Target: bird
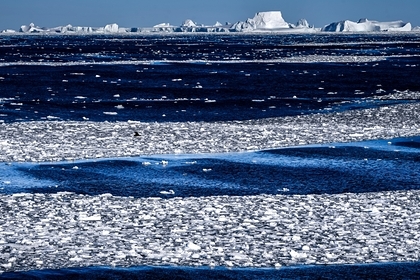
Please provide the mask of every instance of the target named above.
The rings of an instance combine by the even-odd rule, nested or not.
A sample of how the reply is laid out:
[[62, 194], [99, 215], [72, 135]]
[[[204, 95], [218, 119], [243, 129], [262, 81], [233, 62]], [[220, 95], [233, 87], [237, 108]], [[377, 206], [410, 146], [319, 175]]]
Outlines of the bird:
[[137, 137], [141, 135], [137, 132], [137, 131], [134, 133], [134, 137]]

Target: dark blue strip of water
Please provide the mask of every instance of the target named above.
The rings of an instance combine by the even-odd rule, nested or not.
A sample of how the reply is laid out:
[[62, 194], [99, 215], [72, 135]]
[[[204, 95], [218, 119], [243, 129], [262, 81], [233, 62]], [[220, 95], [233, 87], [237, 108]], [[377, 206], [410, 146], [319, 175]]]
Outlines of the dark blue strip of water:
[[[5, 181], [9, 182], [0, 189], [2, 193], [28, 192], [35, 193], [51, 193], [66, 191], [90, 195], [109, 193], [120, 196], [149, 197], [194, 197], [224, 195], [294, 194], [333, 194], [349, 192], [356, 193], [420, 189], [420, 168], [419, 137], [413, 137], [393, 141], [394, 145], [389, 145], [386, 140], [366, 143], [356, 143], [331, 147], [327, 145], [322, 146], [290, 148], [249, 153], [201, 155], [181, 155], [103, 160], [97, 161], [93, 160], [77, 162], [33, 164], [14, 164], [0, 168], [0, 173]], [[174, 195], [163, 194], [173, 189]]]
[[78, 279], [95, 280], [103, 279], [104, 280], [130, 279], [155, 280], [172, 279], [179, 280], [183, 279], [187, 280], [206, 279], [227, 279], [231, 280], [238, 279], [263, 279], [267, 280], [276, 279], [420, 279], [420, 263], [416, 262], [414, 263], [396, 263], [374, 264], [352, 265], [329, 265], [286, 267], [279, 269], [250, 269], [202, 268], [174, 267], [151, 267], [117, 268], [101, 267], [64, 269], [56, 270], [38, 270], [26, 272], [20, 272], [6, 273], [0, 275], [0, 279], [56, 280], [63, 279], [74, 280]]

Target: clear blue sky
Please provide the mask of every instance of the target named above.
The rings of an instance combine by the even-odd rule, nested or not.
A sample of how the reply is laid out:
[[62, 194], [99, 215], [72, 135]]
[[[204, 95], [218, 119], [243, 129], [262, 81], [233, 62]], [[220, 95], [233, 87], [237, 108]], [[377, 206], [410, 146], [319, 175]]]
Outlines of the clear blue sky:
[[77, 26], [86, 26], [99, 27], [109, 23], [117, 23], [123, 27], [149, 27], [164, 22], [168, 22], [174, 25], [179, 25], [186, 19], [191, 19], [196, 22], [206, 24], [213, 24], [217, 21], [224, 22], [230, 22], [243, 21], [260, 11], [280, 10], [287, 22], [294, 23], [301, 18], [306, 18], [310, 24], [321, 27], [332, 22], [348, 19], [355, 21], [361, 18], [366, 18], [379, 21], [402, 20], [411, 22], [413, 26], [420, 26], [420, 0], [414, 0], [278, 0], [160, 0], [21, 0], [0, 0], [0, 30], [7, 29], [19, 29], [21, 25], [28, 24], [32, 22], [41, 27], [52, 27], [70, 24]]

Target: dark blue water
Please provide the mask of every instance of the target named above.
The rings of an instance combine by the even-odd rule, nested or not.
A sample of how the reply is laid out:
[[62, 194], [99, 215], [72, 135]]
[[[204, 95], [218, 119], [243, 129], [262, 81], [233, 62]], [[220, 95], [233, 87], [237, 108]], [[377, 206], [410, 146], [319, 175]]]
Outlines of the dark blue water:
[[[328, 110], [354, 109], [406, 102], [406, 100], [392, 101], [358, 102], [363, 98], [391, 93], [395, 90], [420, 91], [420, 84], [417, 73], [420, 62], [420, 43], [416, 35], [307, 35], [183, 35], [114, 37], [108, 36], [4, 36], [0, 38], [0, 119], [6, 122], [57, 119], [62, 120], [123, 121], [129, 120], [150, 121], [209, 121], [240, 120], [303, 114]], [[386, 60], [363, 63], [280, 63], [275, 60], [316, 55], [337, 58], [341, 56], [360, 57], [386, 57]]]
[[8, 273], [0, 275], [0, 279], [26, 279], [30, 280], [41, 279], [51, 280], [56, 279], [87, 279], [91, 280], [108, 279], [127, 279], [158, 280], [169, 279], [173, 280], [222, 279], [228, 280], [257, 279], [267, 280], [282, 279], [380, 279], [420, 279], [420, 263], [391, 263], [389, 264], [353, 265], [303, 266], [293, 267], [287, 267], [279, 269], [254, 269], [196, 268], [174, 267], [143, 267], [126, 269], [122, 268], [90, 268], [35, 271], [16, 273]]
[[[372, 141], [357, 143], [290, 148], [247, 153], [199, 155], [177, 155], [70, 162], [33, 164], [34, 163], [18, 163], [0, 166], [3, 182], [0, 186], [0, 192], [5, 193], [28, 192], [54, 193], [64, 191], [93, 195], [108, 193], [119, 196], [150, 197], [191, 197], [223, 195], [292, 194], [334, 194], [348, 192], [355, 193], [420, 189], [420, 137], [394, 139], [391, 145], [386, 141]], [[160, 193], [173, 190], [176, 194], [170, 195]]]

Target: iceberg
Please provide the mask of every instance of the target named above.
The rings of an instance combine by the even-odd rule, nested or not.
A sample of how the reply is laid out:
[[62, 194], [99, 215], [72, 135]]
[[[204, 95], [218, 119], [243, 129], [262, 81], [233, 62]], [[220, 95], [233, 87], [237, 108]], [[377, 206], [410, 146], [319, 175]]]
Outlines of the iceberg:
[[[137, 27], [127, 28], [119, 27], [117, 23], [108, 24], [103, 27], [96, 28], [92, 27], [81, 27], [69, 25], [52, 28], [42, 28], [32, 23], [29, 25], [22, 25], [19, 30], [20, 33], [91, 33], [99, 34], [130, 33], [172, 32], [190, 33], [193, 32], [280, 32], [303, 33], [310, 33], [322, 31], [325, 32], [366, 32], [403, 31], [420, 31], [420, 27], [412, 28], [411, 23], [400, 21], [381, 22], [362, 19], [357, 22], [346, 20], [331, 23], [322, 28], [316, 28], [310, 25], [306, 19], [301, 19], [295, 24], [286, 22], [281, 11], [266, 11], [256, 13], [253, 18], [249, 18], [245, 21], [239, 21], [233, 24], [227, 22], [223, 24], [218, 21], [213, 25], [206, 25], [198, 24], [190, 19], [185, 20], [179, 25], [175, 26], [168, 23], [160, 23], [152, 27], [142, 28]], [[16, 31], [8, 29], [0, 32], [4, 33], [12, 33]]]
[[119, 28], [118, 24], [114, 23], [115, 24], [109, 24], [104, 27], [104, 32], [109, 33], [115, 33], [119, 32]]
[[252, 20], [255, 24], [256, 29], [271, 29], [286, 28], [290, 28], [290, 25], [283, 19], [282, 14], [280, 11], [273, 11], [269, 12], [258, 12]]
[[116, 33], [127, 32], [127, 28], [119, 28], [118, 24], [114, 23], [115, 24], [107, 24], [106, 26], [98, 28], [88, 27], [73, 26], [69, 24], [65, 26], [60, 26], [52, 28], [43, 28], [36, 26], [33, 22], [29, 25], [22, 25], [19, 30], [20, 33], [77, 33]]
[[37, 26], [36, 27], [34, 23], [32, 23], [28, 25], [22, 25], [19, 31], [19, 32], [30, 33], [38, 33], [47, 31], [49, 29], [43, 28], [41, 28]]
[[16, 33], [16, 31], [11, 29], [4, 29], [6, 30], [2, 30], [1, 33], [10, 33], [8, 34], [12, 33]]
[[232, 29], [239, 32], [243, 32], [259, 30], [265, 31], [269, 30], [278, 29], [287, 29], [291, 28], [290, 24], [289, 24], [284, 20], [280, 11], [270, 11], [268, 12], [259, 12], [255, 14], [254, 18], [250, 18], [243, 22], [238, 22], [233, 25]]
[[298, 21], [296, 25], [289, 23], [284, 20], [280, 11], [270, 11], [268, 12], [260, 12], [255, 15], [254, 18], [248, 20], [244, 22], [238, 22], [231, 26], [231, 31], [236, 32], [299, 32], [313, 32], [321, 30], [310, 26], [306, 19], [302, 19]]
[[296, 24], [296, 26], [294, 27], [299, 28], [310, 28], [309, 24], [306, 19], [300, 19]]
[[177, 28], [169, 23], [161, 23], [154, 26], [153, 25], [152, 31], [155, 32], [174, 32], [174, 29]]
[[192, 21], [193, 20], [188, 19], [186, 20], [182, 23], [181, 27], [197, 27], [197, 24]]
[[348, 20], [341, 21], [332, 23], [322, 28], [322, 31], [327, 32], [371, 32], [392, 31], [411, 31], [412, 29], [411, 23], [406, 23], [402, 21], [383, 22], [375, 21], [371, 21], [367, 19], [361, 19], [357, 22], [355, 22]]

